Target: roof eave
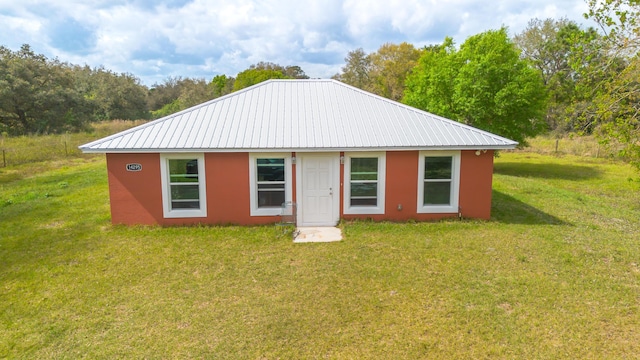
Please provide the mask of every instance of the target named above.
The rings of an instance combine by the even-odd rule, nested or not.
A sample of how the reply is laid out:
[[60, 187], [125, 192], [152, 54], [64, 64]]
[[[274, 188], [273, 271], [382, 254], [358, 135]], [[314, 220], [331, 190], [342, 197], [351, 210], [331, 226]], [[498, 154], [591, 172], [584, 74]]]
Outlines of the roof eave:
[[425, 146], [395, 147], [350, 147], [314, 148], [187, 148], [155, 149], [151, 148], [141, 149], [121, 149], [117, 148], [109, 149], [103, 149], [79, 148], [84, 153], [219, 153], [264, 152], [347, 152], [392, 151], [423, 151], [470, 150], [510, 150], [515, 149], [518, 143], [513, 144], [497, 145], [472, 145], [450, 146]]

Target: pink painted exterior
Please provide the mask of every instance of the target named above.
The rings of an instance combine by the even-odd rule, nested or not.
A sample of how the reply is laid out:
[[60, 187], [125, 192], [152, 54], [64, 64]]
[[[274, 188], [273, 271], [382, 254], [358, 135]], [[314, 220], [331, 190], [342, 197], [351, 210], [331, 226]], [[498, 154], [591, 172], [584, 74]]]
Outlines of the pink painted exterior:
[[[230, 224], [253, 225], [279, 222], [279, 216], [250, 216], [249, 153], [205, 153], [207, 216], [198, 218], [163, 218], [162, 190], [160, 174], [160, 154], [126, 153], [107, 153], [107, 161], [112, 220], [113, 224], [152, 224], [167, 225], [210, 224]], [[458, 216], [458, 214], [424, 214], [416, 212], [418, 191], [418, 151], [386, 151], [386, 171], [385, 214], [371, 215], [345, 215], [342, 208], [344, 191], [340, 191], [340, 217], [346, 219], [367, 219], [397, 221], [417, 220], [424, 221]], [[459, 204], [463, 218], [490, 219], [492, 184], [493, 160], [493, 150], [476, 156], [475, 151], [461, 151]], [[142, 170], [138, 172], [126, 171], [127, 163], [138, 163], [142, 165]], [[294, 164], [292, 170], [293, 201], [296, 201], [296, 173]], [[344, 178], [344, 166], [340, 165], [340, 179]], [[402, 205], [402, 209], [398, 211], [398, 205]]]

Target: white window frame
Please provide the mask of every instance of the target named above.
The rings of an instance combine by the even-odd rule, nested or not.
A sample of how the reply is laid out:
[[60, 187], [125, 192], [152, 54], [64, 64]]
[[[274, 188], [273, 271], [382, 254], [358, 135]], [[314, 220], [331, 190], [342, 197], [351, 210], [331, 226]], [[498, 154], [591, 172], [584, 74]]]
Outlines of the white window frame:
[[[458, 213], [459, 209], [460, 165], [461, 154], [460, 151], [419, 151], [418, 176], [418, 188], [417, 213]], [[450, 205], [424, 205], [424, 185], [425, 181], [424, 176], [425, 157], [452, 157], [452, 176], [451, 180]]]
[[[202, 217], [207, 217], [206, 186], [206, 174], [203, 153], [182, 153], [180, 154], [160, 154], [161, 185], [162, 187], [163, 213], [164, 218], [179, 218]], [[171, 192], [168, 161], [175, 159], [196, 159], [198, 164], [198, 174], [199, 196], [200, 209], [171, 209]]]
[[[385, 198], [386, 162], [386, 152], [344, 152], [344, 178], [343, 182], [344, 186], [343, 209], [344, 214], [385, 214]], [[351, 158], [378, 158], [378, 167], [377, 206], [351, 206]]]
[[291, 153], [250, 153], [249, 156], [250, 196], [250, 204], [251, 202], [250, 213], [251, 216], [276, 216], [281, 215], [282, 209], [281, 207], [276, 207], [260, 208], [258, 205], [257, 169], [257, 159], [276, 158], [284, 158], [285, 176], [285, 201], [292, 201], [292, 170]]

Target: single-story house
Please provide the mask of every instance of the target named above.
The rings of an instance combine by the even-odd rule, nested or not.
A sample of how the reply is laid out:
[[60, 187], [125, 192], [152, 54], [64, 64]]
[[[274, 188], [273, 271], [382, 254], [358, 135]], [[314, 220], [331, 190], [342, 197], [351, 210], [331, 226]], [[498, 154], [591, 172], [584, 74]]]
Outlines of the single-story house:
[[106, 153], [112, 222], [116, 224], [264, 224], [279, 222], [283, 203], [290, 202], [297, 204], [297, 226], [334, 226], [341, 219], [365, 219], [399, 221], [414, 220], [420, 221], [454, 217], [486, 219], [490, 218], [494, 150], [515, 148], [516, 142], [364, 91], [334, 80], [270, 80], [79, 147], [84, 153]]

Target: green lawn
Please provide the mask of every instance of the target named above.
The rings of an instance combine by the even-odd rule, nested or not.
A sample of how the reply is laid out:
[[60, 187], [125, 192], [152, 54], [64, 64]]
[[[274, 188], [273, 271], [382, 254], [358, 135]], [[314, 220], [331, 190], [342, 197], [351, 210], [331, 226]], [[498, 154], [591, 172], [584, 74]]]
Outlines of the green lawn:
[[640, 181], [631, 166], [585, 157], [540, 155], [532, 152], [503, 153], [496, 160], [492, 221], [452, 221], [402, 224], [359, 222], [341, 224], [346, 238], [340, 243], [296, 244], [273, 227], [206, 227], [174, 228], [110, 226], [104, 157], [83, 157], [0, 169], [0, 358], [228, 358], [232, 359], [323, 358], [351, 359], [374, 358], [586, 358], [640, 358]]

